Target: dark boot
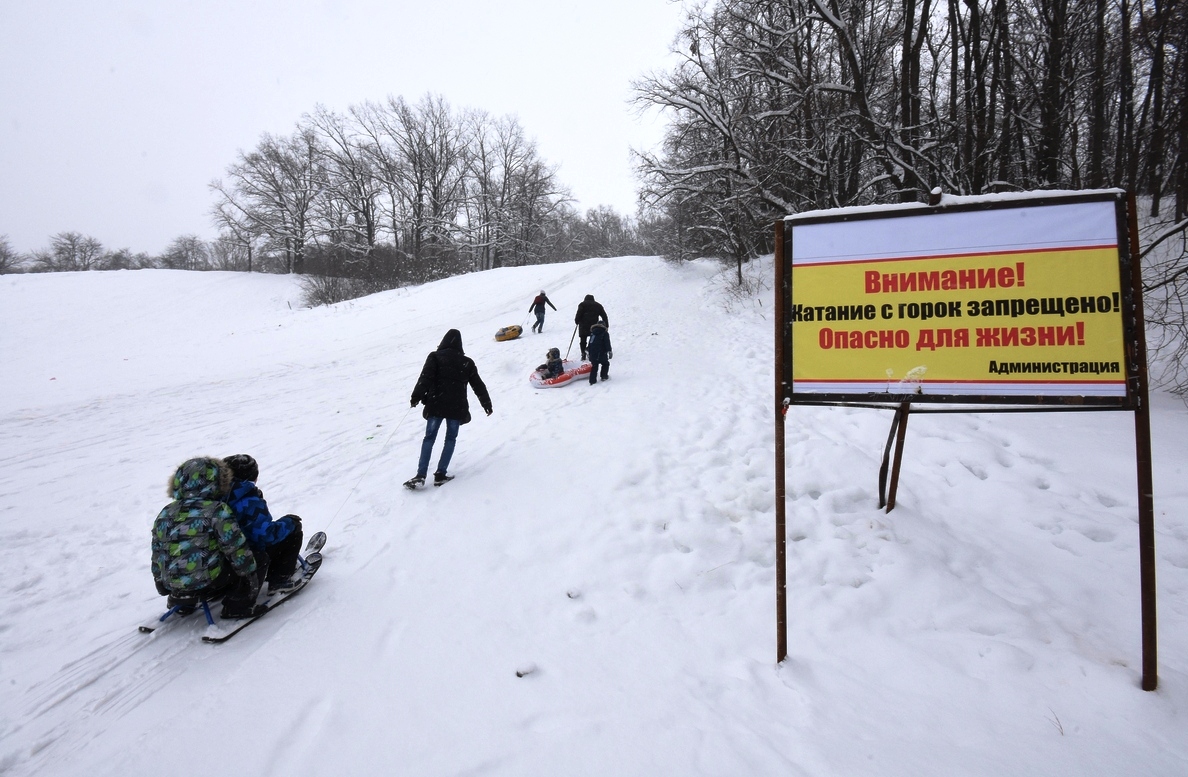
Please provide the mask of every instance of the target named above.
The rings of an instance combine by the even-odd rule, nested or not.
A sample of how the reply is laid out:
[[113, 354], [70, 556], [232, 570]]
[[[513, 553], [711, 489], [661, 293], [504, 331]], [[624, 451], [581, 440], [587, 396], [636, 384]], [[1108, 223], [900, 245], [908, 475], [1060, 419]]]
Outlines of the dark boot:
[[303, 532], [298, 528], [282, 541], [269, 547], [267, 552], [270, 558], [270, 562], [266, 579], [269, 584], [271, 590], [275, 590], [293, 577], [297, 567], [297, 559], [303, 544]]
[[257, 597], [268, 573], [269, 563], [268, 553], [261, 551], [254, 554], [257, 561], [257, 570], [250, 575], [239, 577], [235, 586], [224, 598], [221, 617], [228, 619], [251, 617], [255, 611]]

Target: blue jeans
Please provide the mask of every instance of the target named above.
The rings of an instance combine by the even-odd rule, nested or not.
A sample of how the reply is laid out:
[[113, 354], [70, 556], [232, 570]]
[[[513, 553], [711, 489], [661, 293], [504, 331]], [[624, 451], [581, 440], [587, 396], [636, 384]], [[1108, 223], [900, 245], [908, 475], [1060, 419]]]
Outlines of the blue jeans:
[[535, 313], [536, 317], [536, 323], [531, 327], [533, 331], [543, 332], [543, 324], [545, 316], [543, 309]]
[[456, 440], [460, 425], [458, 420], [435, 417], [427, 418], [426, 433], [422, 445], [418, 467], [417, 476], [423, 478], [427, 476], [429, 462], [438, 432], [443, 421], [446, 423], [447, 430], [443, 448], [436, 471], [445, 474], [454, 451]]

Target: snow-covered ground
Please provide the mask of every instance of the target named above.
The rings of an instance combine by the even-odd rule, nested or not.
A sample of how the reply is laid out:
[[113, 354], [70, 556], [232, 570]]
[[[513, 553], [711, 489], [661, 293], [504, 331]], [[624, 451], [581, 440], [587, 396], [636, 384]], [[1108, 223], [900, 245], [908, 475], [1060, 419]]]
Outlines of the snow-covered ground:
[[[1188, 413], [1178, 399], [1156, 396], [1154, 421], [1161, 683], [1157, 693], [1142, 693], [1133, 423], [1129, 413], [913, 416], [896, 511], [877, 511], [877, 469], [891, 416], [865, 409], [794, 409], [789, 418], [789, 660], [775, 665], [771, 290], [750, 301], [728, 297], [715, 265], [626, 258], [485, 272], [308, 311], [290, 277], [161, 271], [0, 276], [0, 773], [8, 775], [897, 775], [1182, 775], [1188, 773]], [[134, 628], [162, 607], [148, 573], [149, 530], [175, 466], [190, 456], [254, 454], [273, 513], [295, 512], [330, 535], [325, 564], [309, 589], [223, 646], [201, 644], [199, 617], [149, 637]], [[458, 327], [492, 394], [496, 414], [463, 426], [448, 487], [408, 493], [399, 484], [413, 474], [424, 422], [407, 401], [424, 358], [449, 327]], [[615, 354], [609, 383], [533, 391], [525, 378], [550, 346], [568, 347], [573, 309], [590, 292], [608, 308]], [[529, 301], [543, 287], [558, 306], [541, 334], [497, 344], [495, 329], [524, 321]]]

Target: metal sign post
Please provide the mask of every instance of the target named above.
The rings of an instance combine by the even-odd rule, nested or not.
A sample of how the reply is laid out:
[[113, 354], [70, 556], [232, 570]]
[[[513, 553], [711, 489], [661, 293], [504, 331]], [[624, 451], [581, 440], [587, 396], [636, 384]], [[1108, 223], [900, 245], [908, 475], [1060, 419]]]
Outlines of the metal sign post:
[[775, 348], [776, 358], [775, 381], [775, 433], [776, 549], [776, 609], [777, 631], [777, 664], [787, 657], [786, 535], [785, 432], [785, 416], [788, 406], [787, 396], [790, 392], [790, 367], [785, 350], [785, 344], [789, 342], [790, 326], [786, 320], [785, 299], [790, 297], [790, 288], [785, 287], [791, 280], [784, 272], [783, 263], [778, 259], [783, 255], [784, 225], [782, 221], [775, 223], [775, 290]]
[[1129, 192], [1127, 197], [1129, 248], [1131, 284], [1135, 297], [1131, 308], [1133, 336], [1129, 338], [1128, 358], [1131, 362], [1132, 391], [1137, 401], [1135, 412], [1136, 461], [1138, 497], [1140, 561], [1140, 585], [1143, 653], [1142, 688], [1150, 692], [1157, 688], [1157, 638], [1154, 510], [1147, 358], [1145, 336], [1145, 320], [1141, 295], [1142, 286], [1136, 204], [1133, 192]]

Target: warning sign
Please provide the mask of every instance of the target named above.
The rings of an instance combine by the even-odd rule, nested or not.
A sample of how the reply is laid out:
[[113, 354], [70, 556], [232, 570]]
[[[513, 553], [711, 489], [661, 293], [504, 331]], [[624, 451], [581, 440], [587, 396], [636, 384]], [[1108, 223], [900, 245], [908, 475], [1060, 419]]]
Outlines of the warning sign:
[[785, 258], [790, 261], [791, 297], [786, 314], [791, 341], [792, 394], [869, 395], [1000, 398], [1038, 396], [1125, 397], [1127, 393], [1123, 321], [1124, 309], [1117, 202], [1109, 200], [1037, 204], [1007, 202], [998, 207], [959, 211], [899, 205], [856, 220], [813, 220], [800, 224], [795, 216], [785, 221]]

